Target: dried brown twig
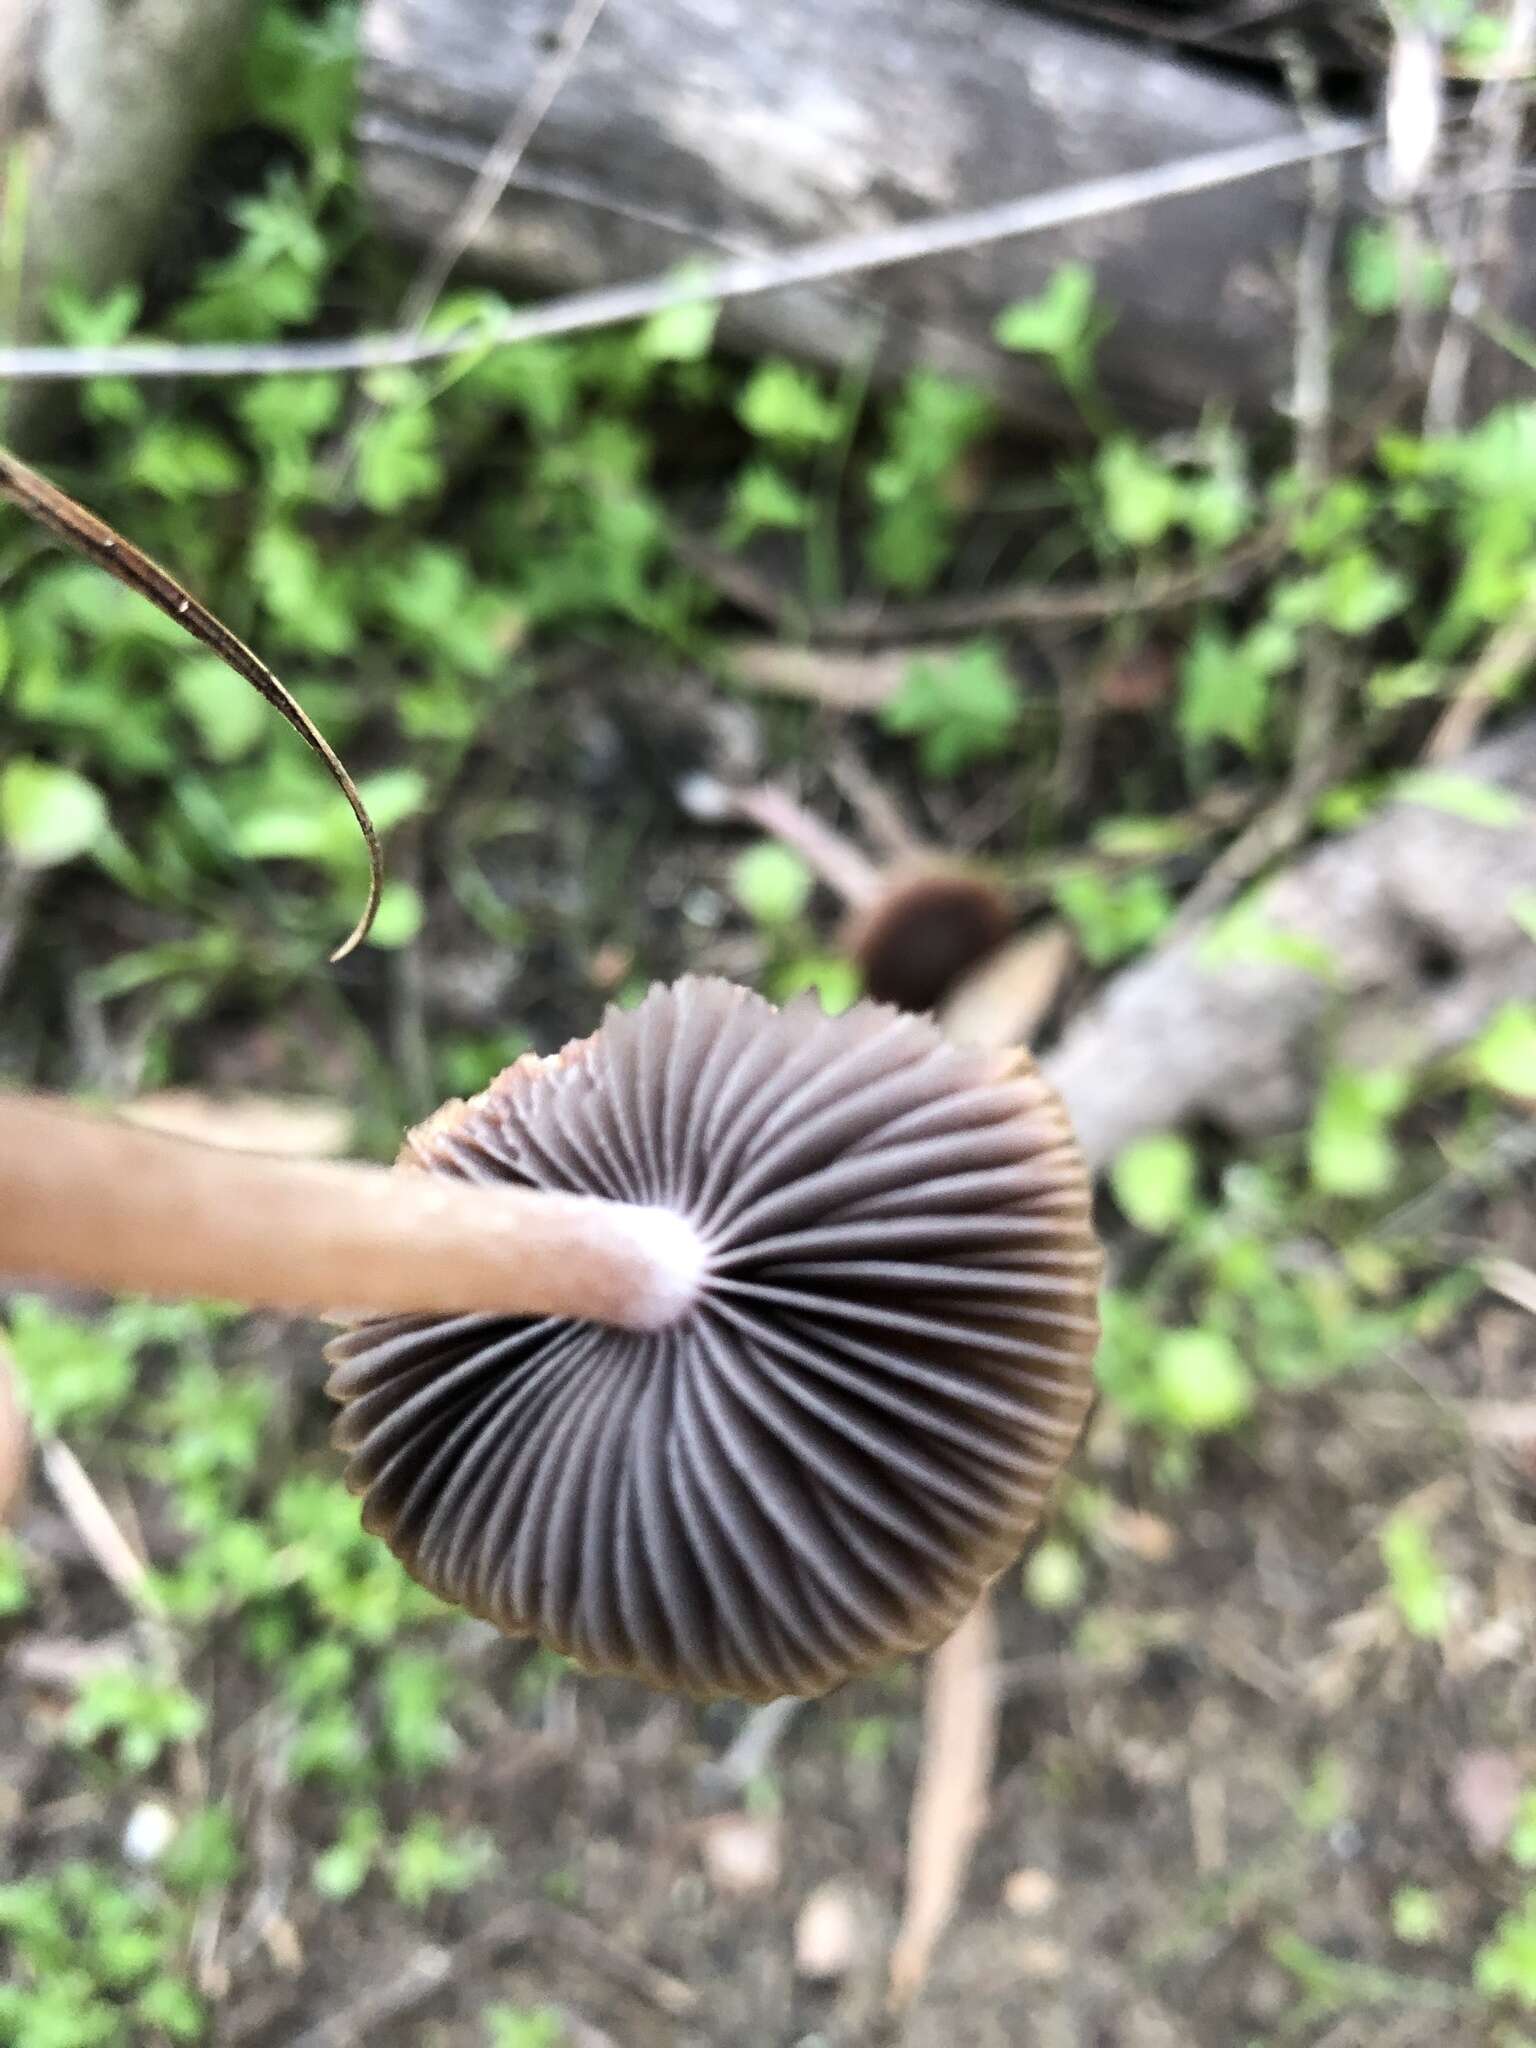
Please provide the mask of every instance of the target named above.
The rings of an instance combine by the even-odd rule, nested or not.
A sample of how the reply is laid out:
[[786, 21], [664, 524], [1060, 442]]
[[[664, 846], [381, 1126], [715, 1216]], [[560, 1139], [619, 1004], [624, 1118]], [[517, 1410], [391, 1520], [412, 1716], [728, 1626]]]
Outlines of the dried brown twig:
[[0, 495], [72, 550], [150, 602], [245, 681], [285, 719], [323, 763], [353, 811], [367, 847], [370, 870], [367, 903], [353, 931], [331, 957], [338, 962], [362, 942], [370, 930], [379, 902], [383, 879], [382, 852], [370, 817], [349, 772], [301, 705], [252, 650], [171, 575], [109, 525], [5, 449], [0, 449]]

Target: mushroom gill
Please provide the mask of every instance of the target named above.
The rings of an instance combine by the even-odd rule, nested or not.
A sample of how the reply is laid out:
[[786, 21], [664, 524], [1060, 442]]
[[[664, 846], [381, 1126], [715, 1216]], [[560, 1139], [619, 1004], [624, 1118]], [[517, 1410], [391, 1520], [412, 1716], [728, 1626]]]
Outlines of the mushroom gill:
[[449, 1103], [407, 1139], [401, 1166], [475, 1182], [571, 1191], [672, 1210], [698, 1233], [706, 1263], [692, 1301], [667, 1328], [635, 1332], [561, 1318], [392, 1316], [357, 1322], [328, 1346], [338, 1443], [365, 1520], [424, 1586], [513, 1636], [532, 1636], [595, 1673], [622, 1674], [701, 1698], [816, 1695], [888, 1657], [925, 1648], [947, 1633], [1021, 1546], [1088, 1413], [1101, 1256], [1090, 1222], [1090, 1184], [1059, 1101], [1025, 1054], [995, 1057], [952, 1046], [930, 1022], [869, 1003], [830, 1018], [807, 996], [781, 1010], [721, 980], [691, 979], [660, 989], [555, 1056], [522, 1058], [469, 1103]]

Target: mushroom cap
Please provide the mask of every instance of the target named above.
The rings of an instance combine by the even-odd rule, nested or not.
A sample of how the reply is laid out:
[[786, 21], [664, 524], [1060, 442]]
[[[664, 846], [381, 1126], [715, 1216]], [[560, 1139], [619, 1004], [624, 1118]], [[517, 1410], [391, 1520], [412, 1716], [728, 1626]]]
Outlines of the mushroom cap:
[[700, 1698], [815, 1695], [892, 1656], [926, 1648], [950, 1630], [1020, 1547], [1089, 1410], [1101, 1255], [1090, 1224], [1090, 1183], [1059, 1101], [1025, 1055], [989, 1056], [955, 1047], [929, 1021], [866, 1002], [831, 1018], [808, 996], [780, 1009], [720, 979], [684, 979], [549, 1058], [525, 1055], [469, 1103], [449, 1103], [407, 1139], [401, 1165], [488, 1183], [507, 1182], [671, 1207], [700, 1233], [709, 1262], [696, 1304], [669, 1328], [641, 1334], [563, 1319], [392, 1317], [361, 1321], [326, 1347], [348, 1485], [363, 1497], [363, 1519], [424, 1586], [513, 1636], [533, 1636], [593, 1673], [622, 1674]]
[[990, 877], [960, 863], [931, 859], [915, 861], [888, 874], [879, 893], [847, 918], [841, 944], [861, 967], [866, 991], [873, 1000], [913, 1011], [934, 1010], [962, 976], [995, 951], [1008, 937], [1016, 923], [1007, 895]]

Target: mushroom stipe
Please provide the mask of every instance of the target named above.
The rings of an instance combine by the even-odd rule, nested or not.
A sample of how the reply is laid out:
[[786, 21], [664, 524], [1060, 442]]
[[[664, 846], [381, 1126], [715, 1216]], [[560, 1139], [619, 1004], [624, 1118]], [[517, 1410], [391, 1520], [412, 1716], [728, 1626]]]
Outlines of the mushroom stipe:
[[525, 1056], [470, 1102], [448, 1104], [408, 1138], [399, 1166], [479, 1185], [562, 1191], [671, 1212], [691, 1227], [703, 1257], [676, 1316], [665, 1328], [621, 1330], [559, 1316], [390, 1316], [357, 1322], [327, 1347], [348, 1485], [363, 1497], [363, 1519], [422, 1584], [512, 1636], [532, 1636], [594, 1673], [620, 1674], [703, 1699], [818, 1695], [869, 1667], [940, 1640], [1019, 1551], [1089, 1412], [1101, 1253], [1092, 1229], [1090, 1181], [1058, 1099], [1025, 1054], [985, 1055], [956, 1048], [928, 1021], [868, 1002], [830, 1018], [807, 996], [782, 1009], [719, 979], [687, 979], [607, 1018], [599, 1033], [549, 1058]]

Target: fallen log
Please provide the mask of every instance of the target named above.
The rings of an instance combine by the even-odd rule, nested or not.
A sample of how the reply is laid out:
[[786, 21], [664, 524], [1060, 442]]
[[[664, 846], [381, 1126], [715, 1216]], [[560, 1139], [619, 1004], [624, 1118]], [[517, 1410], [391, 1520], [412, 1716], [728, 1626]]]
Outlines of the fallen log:
[[[986, 204], [1297, 132], [1296, 114], [1276, 96], [1152, 49], [995, 0], [852, 0], [762, 8], [738, 0], [610, 0], [470, 256], [476, 266], [513, 287], [570, 288], [642, 276], [702, 255], [775, 247]], [[1117, 322], [1100, 347], [1101, 378], [1111, 399], [1136, 417], [1185, 420], [1211, 402], [1262, 415], [1290, 378], [1290, 269], [1305, 214], [1306, 173], [1290, 171], [1028, 239], [891, 269], [846, 286], [775, 292], [728, 309], [726, 339], [836, 363], [866, 356], [878, 337], [883, 371], [920, 361], [991, 387], [1018, 416], [1059, 428], [1072, 418], [1055, 380], [1033, 359], [999, 351], [990, 338], [999, 311], [1040, 291], [1064, 259], [1090, 262]], [[365, 181], [381, 224], [411, 241], [429, 243], [453, 216], [493, 141], [529, 89], [564, 12], [558, 0], [505, 9], [498, 0], [370, 0], [364, 11], [360, 130]]]
[[[1272, 880], [1253, 909], [1179, 940], [1122, 973], [1070, 1029], [1042, 1066], [1064, 1097], [1091, 1163], [1102, 1168], [1137, 1137], [1199, 1120], [1242, 1137], [1299, 1128], [1307, 1121], [1319, 1073], [1326, 1064], [1415, 1063], [1463, 1047], [1505, 1000], [1536, 1000], [1536, 944], [1515, 909], [1536, 887], [1536, 720], [1481, 747], [1458, 764], [1455, 783], [1426, 784], [1421, 798], [1410, 791], [1361, 828], [1320, 845]], [[1507, 823], [1476, 822], [1467, 808], [1498, 809], [1461, 802], [1479, 784], [1510, 798]]]

